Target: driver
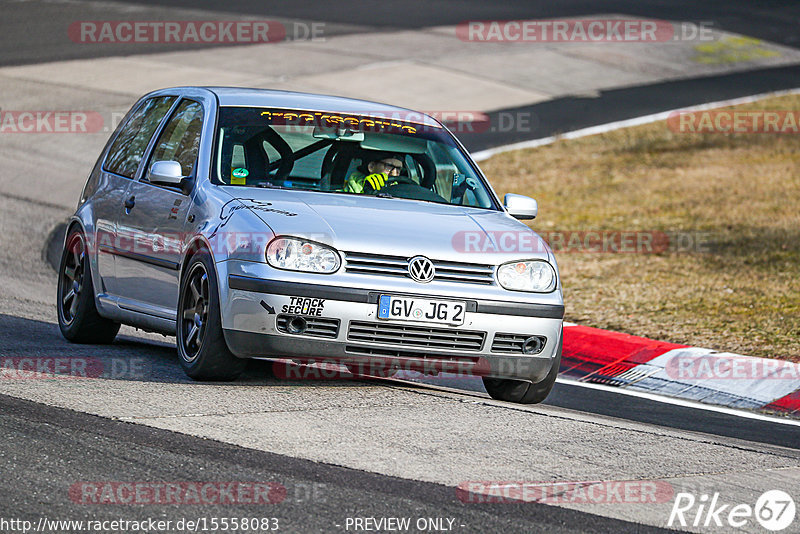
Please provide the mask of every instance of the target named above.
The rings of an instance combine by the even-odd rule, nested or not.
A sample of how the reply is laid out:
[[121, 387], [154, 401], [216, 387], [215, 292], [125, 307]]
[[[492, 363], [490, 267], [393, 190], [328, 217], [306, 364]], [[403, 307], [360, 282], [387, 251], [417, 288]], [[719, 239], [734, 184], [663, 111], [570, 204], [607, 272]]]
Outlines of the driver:
[[344, 191], [354, 193], [360, 193], [377, 191], [394, 181], [391, 179], [398, 177], [403, 168], [403, 157], [397, 154], [383, 153], [375, 153], [363, 159], [363, 163], [357, 169], [345, 182]]

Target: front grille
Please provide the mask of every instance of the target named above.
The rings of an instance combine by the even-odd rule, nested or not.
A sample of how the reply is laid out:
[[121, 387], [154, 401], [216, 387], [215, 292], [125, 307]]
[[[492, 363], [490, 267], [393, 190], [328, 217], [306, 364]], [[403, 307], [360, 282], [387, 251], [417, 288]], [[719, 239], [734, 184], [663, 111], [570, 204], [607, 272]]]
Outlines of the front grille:
[[[347, 272], [362, 274], [369, 274], [402, 277], [409, 277], [408, 270], [409, 257], [380, 255], [345, 252], [345, 268]], [[432, 260], [435, 268], [434, 281], [458, 282], [491, 285], [494, 280], [494, 266], [488, 265]]]
[[530, 355], [541, 353], [546, 343], [546, 337], [542, 336], [533, 336], [529, 334], [496, 333], [492, 343], [491, 352], [496, 353], [503, 353], [524, 354], [523, 349], [523, 345], [525, 341], [532, 337], [538, 337], [541, 343], [541, 348], [534, 352], [524, 353]]
[[401, 345], [408, 348], [439, 349], [462, 351], [478, 351], [482, 348], [486, 334], [485, 332], [410, 325], [404, 325], [359, 321], [352, 321], [349, 327], [347, 339], [350, 341]]
[[276, 319], [276, 328], [281, 332], [296, 335], [303, 335], [332, 338], [337, 338], [341, 320], [337, 319], [318, 317], [311, 317], [303, 316], [307, 326], [303, 332], [290, 332], [288, 326], [289, 321], [296, 316], [278, 315]]

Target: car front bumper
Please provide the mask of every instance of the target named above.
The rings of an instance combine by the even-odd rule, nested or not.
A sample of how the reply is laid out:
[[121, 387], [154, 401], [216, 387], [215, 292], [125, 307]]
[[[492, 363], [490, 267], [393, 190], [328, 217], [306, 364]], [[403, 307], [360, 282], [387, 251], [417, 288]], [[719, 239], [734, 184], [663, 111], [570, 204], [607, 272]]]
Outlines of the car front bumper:
[[[415, 287], [374, 284], [372, 288], [313, 283], [269, 276], [254, 276], [239, 265], [218, 264], [223, 330], [230, 350], [240, 357], [288, 358], [303, 361], [330, 361], [358, 365], [362, 369], [384, 369], [388, 366], [423, 372], [441, 371], [460, 374], [519, 379], [536, 383], [544, 379], [556, 361], [560, 350], [564, 307], [557, 299], [546, 302], [512, 302], [496, 299], [476, 298], [448, 291], [443, 294], [430, 287], [414, 291]], [[464, 323], [458, 326], [441, 325], [377, 319], [378, 300], [381, 294], [405, 295], [466, 301], [467, 307]], [[512, 353], [498, 339], [509, 335], [546, 338], [543, 348], [535, 354]], [[320, 323], [323, 328], [311, 328], [302, 333], [290, 333], [286, 326], [292, 317], [303, 317], [310, 325]], [[503, 345], [504, 351], [495, 350]]]

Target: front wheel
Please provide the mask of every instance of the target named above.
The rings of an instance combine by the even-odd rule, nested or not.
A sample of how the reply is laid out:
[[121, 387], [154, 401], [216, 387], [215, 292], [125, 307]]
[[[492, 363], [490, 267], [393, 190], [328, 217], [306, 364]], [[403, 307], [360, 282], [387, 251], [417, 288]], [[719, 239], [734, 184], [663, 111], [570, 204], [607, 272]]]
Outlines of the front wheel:
[[222, 330], [217, 281], [213, 264], [207, 252], [201, 250], [198, 254], [192, 257], [181, 281], [176, 335], [180, 364], [188, 376], [196, 380], [235, 380], [244, 370], [248, 361], [235, 357], [227, 347]]
[[59, 267], [59, 275], [57, 291], [57, 307], [59, 328], [63, 336], [68, 340], [75, 343], [96, 344], [111, 344], [120, 328], [119, 324], [100, 316], [96, 308], [87, 243], [85, 237], [81, 231], [76, 228], [69, 232]]
[[518, 380], [483, 377], [483, 382], [486, 390], [492, 399], [523, 404], [536, 404], [545, 400], [553, 388], [559, 371], [563, 345], [563, 327], [561, 337], [553, 364], [547, 376], [541, 381], [535, 384]]

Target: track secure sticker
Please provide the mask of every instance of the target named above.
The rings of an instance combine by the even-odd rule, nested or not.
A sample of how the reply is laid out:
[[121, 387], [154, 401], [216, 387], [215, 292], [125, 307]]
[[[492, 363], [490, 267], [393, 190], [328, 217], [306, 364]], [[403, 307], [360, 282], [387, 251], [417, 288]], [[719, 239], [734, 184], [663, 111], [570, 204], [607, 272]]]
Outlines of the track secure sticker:
[[246, 179], [249, 174], [248, 170], [244, 168], [236, 168], [232, 170], [231, 185], [246, 185]]
[[287, 314], [294, 314], [316, 316], [321, 316], [324, 310], [325, 299], [301, 297], [290, 297], [290, 303], [283, 305], [281, 312]]

